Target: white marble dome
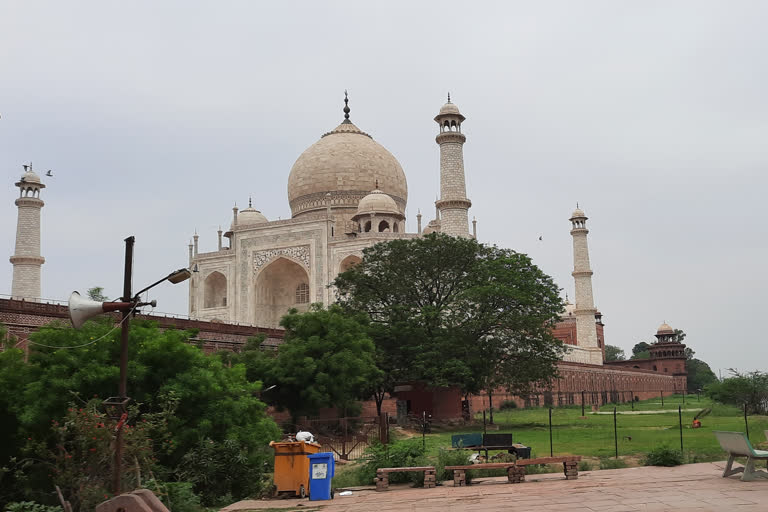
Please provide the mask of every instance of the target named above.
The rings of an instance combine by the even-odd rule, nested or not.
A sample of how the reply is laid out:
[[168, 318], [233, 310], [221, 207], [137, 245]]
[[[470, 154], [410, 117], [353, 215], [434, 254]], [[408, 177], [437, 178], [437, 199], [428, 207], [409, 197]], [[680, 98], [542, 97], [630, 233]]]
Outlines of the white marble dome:
[[249, 207], [240, 211], [237, 216], [237, 222], [239, 226], [259, 224], [268, 222], [268, 219], [259, 211], [251, 207]]
[[288, 196], [293, 218], [307, 213], [323, 211], [326, 207], [326, 201], [330, 200], [332, 210], [341, 209], [353, 214], [361, 199], [378, 184], [378, 188], [393, 199], [400, 213], [405, 211], [407, 200], [407, 183], [404, 171], [395, 157], [386, 149], [349, 121], [345, 121], [303, 152], [293, 165], [288, 180]]
[[396, 202], [389, 195], [378, 189], [376, 189], [359, 201], [357, 212], [357, 215], [373, 213], [384, 214], [401, 215]]

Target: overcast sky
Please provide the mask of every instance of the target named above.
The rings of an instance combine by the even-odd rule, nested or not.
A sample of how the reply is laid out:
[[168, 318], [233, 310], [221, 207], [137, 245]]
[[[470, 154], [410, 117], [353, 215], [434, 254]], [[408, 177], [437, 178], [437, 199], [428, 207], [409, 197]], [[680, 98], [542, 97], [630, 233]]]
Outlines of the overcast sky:
[[[425, 2], [77, 1], [0, 1], [0, 170], [0, 256], [14, 254], [17, 182], [25, 162], [32, 161], [38, 173], [53, 169], [43, 194], [43, 297], [66, 299], [71, 291], [101, 285], [112, 298], [122, 291], [123, 238], [136, 235], [134, 288], [142, 287], [187, 263], [187, 244], [197, 228], [202, 252], [215, 249], [217, 226], [229, 226], [233, 203], [245, 207], [249, 197], [269, 219], [290, 218], [286, 189], [288, 173], [299, 154], [342, 120], [343, 90], [349, 89], [352, 121], [395, 154], [409, 178], [408, 227], [415, 232], [418, 208], [431, 220], [440, 177], [434, 118], [449, 91], [464, 115], [466, 178], [480, 240], [527, 253], [573, 297], [570, 215], [577, 201], [587, 213], [596, 305], [604, 314], [606, 341], [629, 351], [636, 342], [649, 341], [662, 320], [686, 332], [688, 345], [715, 369], [765, 369], [768, 353], [763, 317], [768, 279], [768, 68], [766, 64], [768, 2], [648, 1]], [[160, 312], [187, 313], [187, 286], [164, 284], [154, 290]], [[10, 294], [12, 267], [8, 261], [0, 275], [0, 293]]]

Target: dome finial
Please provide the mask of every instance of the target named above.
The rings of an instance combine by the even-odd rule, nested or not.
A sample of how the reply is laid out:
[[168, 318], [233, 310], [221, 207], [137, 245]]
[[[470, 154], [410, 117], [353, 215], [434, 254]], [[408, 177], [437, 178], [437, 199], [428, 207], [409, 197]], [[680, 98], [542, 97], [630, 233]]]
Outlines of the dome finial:
[[251, 208], [252, 208], [252, 200], [251, 196], [249, 196], [248, 207]]
[[451, 103], [450, 94], [450, 92], [448, 92], [447, 95], [447, 103]]
[[345, 118], [344, 123], [350, 123], [351, 121], [349, 120], [350, 116], [349, 117], [350, 109], [348, 105], [348, 94], [346, 89], [344, 92], [345, 96], [344, 100], [345, 106], [343, 110], [345, 114], [344, 116]]
[[379, 183], [377, 178], [375, 181], [375, 189], [379, 190]]

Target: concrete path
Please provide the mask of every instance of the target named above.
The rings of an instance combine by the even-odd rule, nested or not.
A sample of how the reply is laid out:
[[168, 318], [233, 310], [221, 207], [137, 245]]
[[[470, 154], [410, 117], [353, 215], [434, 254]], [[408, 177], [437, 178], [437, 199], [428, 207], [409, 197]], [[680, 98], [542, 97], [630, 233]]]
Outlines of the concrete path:
[[768, 511], [768, 480], [742, 483], [737, 477], [721, 478], [724, 462], [685, 465], [672, 468], [649, 467], [583, 472], [576, 481], [566, 481], [559, 474], [529, 475], [522, 484], [507, 484], [505, 478], [484, 479], [476, 485], [454, 488], [451, 482], [433, 489], [423, 489], [394, 486], [392, 490], [378, 493], [372, 490], [356, 491], [349, 497], [337, 497], [329, 502], [311, 502], [307, 500], [241, 501], [221, 510], [227, 512], [265, 509], [316, 510], [324, 512], [369, 511], [379, 512], [414, 511], [452, 512], [457, 511], [490, 511], [511, 510], [544, 512], [567, 511], [602, 512], [637, 511]]

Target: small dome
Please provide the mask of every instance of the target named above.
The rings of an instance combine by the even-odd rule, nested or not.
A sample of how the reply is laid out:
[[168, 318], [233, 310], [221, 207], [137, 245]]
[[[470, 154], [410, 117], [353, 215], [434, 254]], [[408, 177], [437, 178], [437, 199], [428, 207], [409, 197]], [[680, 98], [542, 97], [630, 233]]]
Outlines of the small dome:
[[397, 205], [394, 199], [379, 189], [375, 189], [369, 194], [362, 198], [358, 204], [357, 215], [372, 213], [379, 213], [390, 214], [399, 216], [401, 215]]
[[32, 170], [28, 170], [22, 175], [21, 180], [22, 182], [31, 183], [37, 183], [37, 184], [41, 183], [40, 177], [34, 172]]
[[561, 314], [561, 318], [567, 318], [572, 316], [575, 312], [576, 306], [569, 301], [567, 301], [565, 305], [565, 311]]
[[571, 218], [586, 218], [584, 211], [577, 207], [573, 212]]
[[460, 111], [456, 104], [452, 103], [449, 101], [441, 107], [440, 112], [439, 110], [439, 115], [461, 115]]
[[674, 334], [674, 330], [671, 326], [666, 323], [662, 323], [657, 330], [657, 335], [663, 335]]
[[261, 212], [251, 207], [247, 207], [249, 208], [244, 209], [238, 213], [237, 218], [238, 225], [252, 225], [256, 224], [265, 223], [269, 221]]

